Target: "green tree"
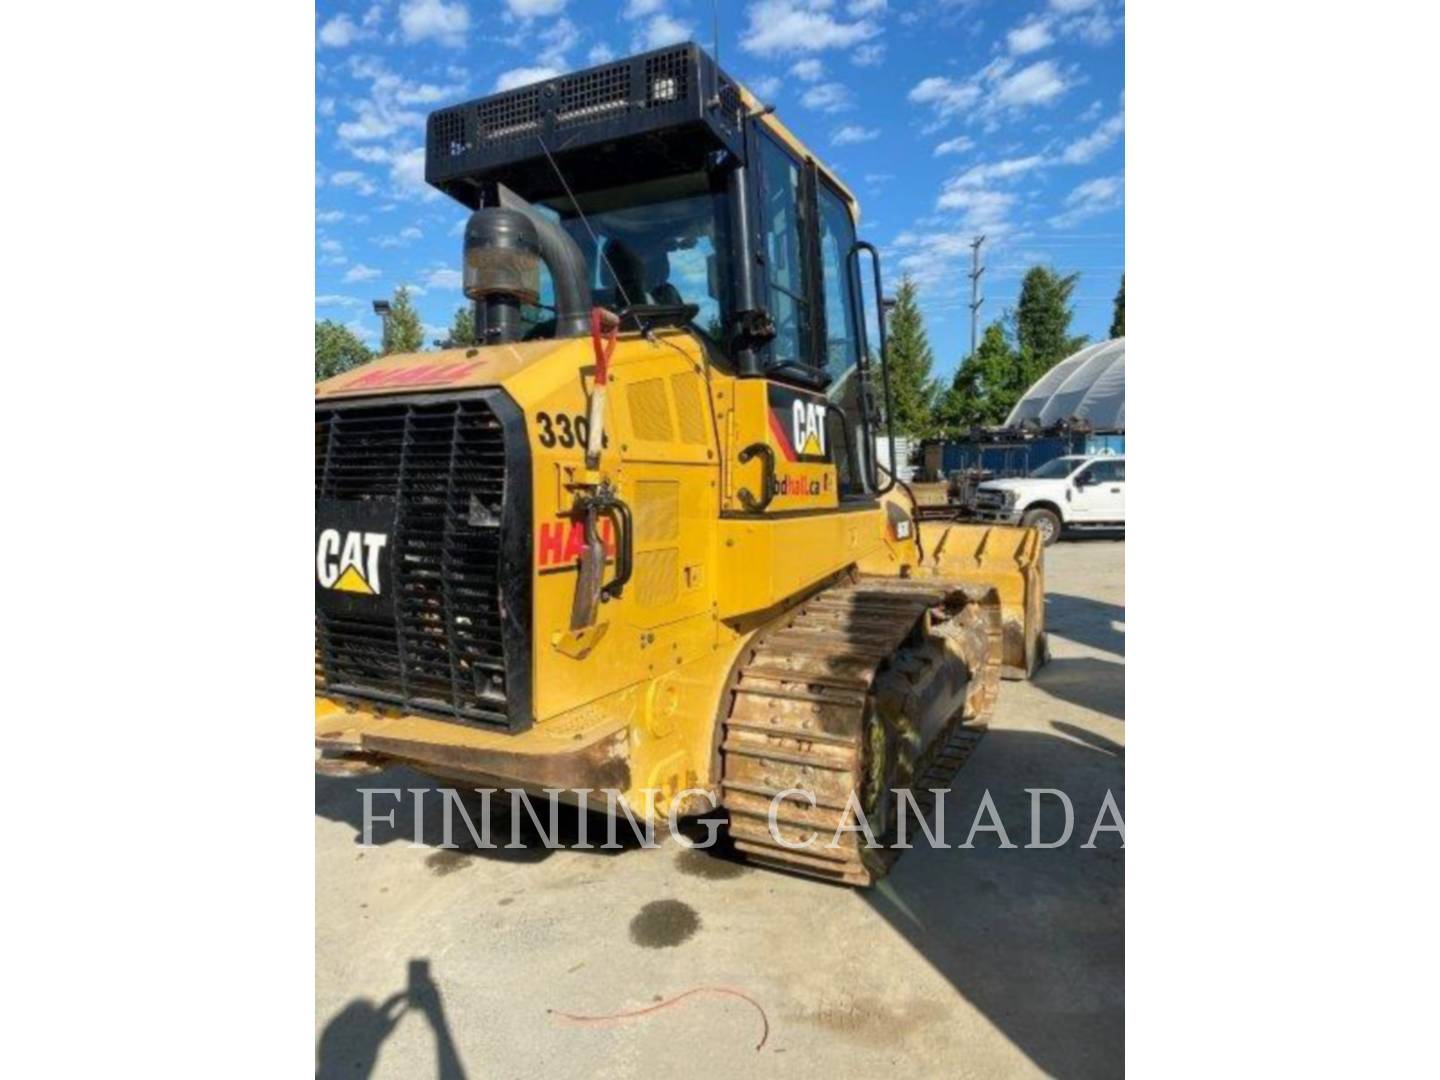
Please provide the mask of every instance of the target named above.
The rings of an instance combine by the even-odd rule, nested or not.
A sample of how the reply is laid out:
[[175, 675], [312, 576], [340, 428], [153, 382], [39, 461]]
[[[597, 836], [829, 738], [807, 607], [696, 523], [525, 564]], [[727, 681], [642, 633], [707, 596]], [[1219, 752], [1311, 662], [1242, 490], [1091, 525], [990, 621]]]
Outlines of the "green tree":
[[474, 313], [474, 307], [467, 305], [456, 310], [452, 326], [446, 339], [440, 342], [440, 347], [447, 348], [468, 347], [476, 344]]
[[1046, 267], [1034, 266], [1024, 276], [1014, 316], [1016, 344], [1018, 348], [1023, 385], [1022, 390], [1037, 380], [1056, 363], [1084, 346], [1089, 339], [1085, 336], [1071, 336], [1069, 330], [1073, 315], [1069, 302], [1079, 278], [1078, 273], [1061, 276]]
[[373, 359], [373, 354], [354, 333], [344, 326], [329, 319], [315, 322], [315, 378], [317, 382], [348, 370]]
[[411, 303], [408, 287], [400, 286], [395, 291], [391, 304], [391, 313], [385, 320], [385, 329], [381, 352], [384, 355], [419, 351], [423, 346], [423, 328], [418, 314]]
[[1010, 410], [1026, 388], [1018, 355], [1008, 339], [1002, 322], [997, 320], [988, 326], [974, 355], [961, 364], [950, 387], [942, 397], [937, 411], [939, 422], [947, 435], [962, 435], [974, 426], [993, 426], [1003, 423]]
[[1114, 311], [1108, 336], [1113, 339], [1125, 336], [1125, 277], [1122, 272], [1122, 278], [1118, 292], [1114, 300]]
[[925, 437], [935, 434], [937, 426], [934, 413], [937, 385], [930, 375], [934, 360], [916, 298], [916, 285], [907, 275], [897, 289], [895, 305], [889, 317], [888, 330], [888, 359], [895, 434], [916, 437]]

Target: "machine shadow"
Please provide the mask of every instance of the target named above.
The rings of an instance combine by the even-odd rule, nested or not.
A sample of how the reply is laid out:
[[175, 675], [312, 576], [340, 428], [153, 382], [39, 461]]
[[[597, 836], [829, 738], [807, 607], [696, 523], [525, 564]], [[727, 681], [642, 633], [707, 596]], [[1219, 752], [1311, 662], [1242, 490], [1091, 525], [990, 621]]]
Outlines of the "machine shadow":
[[317, 1046], [316, 1080], [353, 1080], [370, 1076], [376, 1066], [381, 1046], [408, 1010], [416, 1010], [424, 1016], [432, 1031], [436, 1049], [435, 1076], [440, 1080], [464, 1080], [466, 1075], [446, 1019], [441, 992], [430, 974], [428, 958], [414, 958], [409, 963], [406, 987], [377, 1004], [365, 998], [353, 999], [325, 1025]]
[[1125, 631], [1114, 628], [1116, 623], [1124, 625], [1125, 611], [1123, 606], [1085, 597], [1049, 592], [1046, 596], [1046, 624], [1056, 635], [1121, 657], [1125, 655]]
[[[922, 835], [880, 884], [860, 894], [875, 911], [1046, 1074], [1061, 1077], [1116, 1077], [1124, 1072], [1124, 863], [1120, 837], [1112, 831], [1096, 835], [1096, 849], [1084, 850], [1108, 789], [1123, 816], [1123, 756], [1051, 734], [1001, 731], [988, 734], [945, 798], [945, 840], [952, 850], [930, 848]], [[1074, 804], [1073, 834], [1061, 848], [1025, 850], [1031, 838], [1029, 787], [1063, 789]], [[1015, 849], [1002, 849], [994, 831], [977, 832], [973, 850], [953, 850], [965, 841], [987, 789]], [[1042, 796], [1040, 840], [1053, 843], [1064, 831], [1064, 808], [1056, 796]], [[956, 1073], [965, 1051], [957, 1045]]]
[[1089, 657], [1052, 659], [1031, 680], [1035, 687], [1058, 699], [1091, 711], [1101, 713], [1123, 722], [1125, 717], [1125, 665], [1119, 662]]
[[[375, 847], [393, 843], [410, 844], [416, 840], [416, 816], [413, 789], [426, 788], [419, 823], [419, 839], [426, 847], [436, 849], [429, 858], [462, 859], [472, 857], [514, 863], [539, 863], [562, 848], [600, 856], [614, 856], [644, 848], [641, 840], [622, 815], [614, 827], [616, 846], [607, 847], [610, 825], [604, 813], [582, 812], [561, 802], [556, 813], [555, 849], [545, 847], [544, 838], [522, 806], [519, 811], [519, 848], [507, 847], [514, 840], [514, 821], [506, 792], [498, 790], [491, 800], [489, 848], [478, 846], [458, 811], [452, 811], [451, 841], [456, 847], [444, 849], [444, 816], [439, 788], [452, 788], [459, 792], [465, 809], [477, 832], [481, 830], [483, 814], [481, 798], [460, 784], [433, 778], [398, 765], [368, 776], [343, 778], [315, 775], [315, 809], [317, 816], [344, 823], [354, 830], [354, 844], [363, 845], [364, 805], [362, 789], [400, 789], [401, 798], [374, 796], [371, 840]], [[536, 813], [549, 831], [549, 806], [543, 795], [531, 799]], [[582, 817], [585, 841], [593, 847], [575, 848], [581, 839]], [[663, 839], [663, 826], [657, 826], [656, 843]], [[393, 813], [394, 825], [386, 819]]]

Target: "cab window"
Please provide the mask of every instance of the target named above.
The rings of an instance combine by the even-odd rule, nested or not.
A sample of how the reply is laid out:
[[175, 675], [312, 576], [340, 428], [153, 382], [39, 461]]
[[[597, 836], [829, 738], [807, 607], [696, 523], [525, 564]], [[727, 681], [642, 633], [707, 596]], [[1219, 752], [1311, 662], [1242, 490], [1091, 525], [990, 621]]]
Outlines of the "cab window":
[[1080, 477], [1083, 483], [1090, 484], [1110, 483], [1124, 481], [1123, 462], [1113, 461], [1094, 462]]
[[800, 164], [771, 138], [761, 132], [758, 138], [761, 166], [761, 227], [763, 232], [768, 283], [768, 306], [776, 331], [771, 346], [774, 364], [808, 364], [813, 353], [813, 325], [802, 237], [803, 216], [802, 175]]
[[834, 381], [858, 363], [858, 338], [853, 291], [848, 287], [849, 269], [848, 256], [855, 240], [853, 224], [847, 206], [841, 198], [822, 183], [818, 187], [820, 242], [826, 340], [821, 358], [824, 368]]

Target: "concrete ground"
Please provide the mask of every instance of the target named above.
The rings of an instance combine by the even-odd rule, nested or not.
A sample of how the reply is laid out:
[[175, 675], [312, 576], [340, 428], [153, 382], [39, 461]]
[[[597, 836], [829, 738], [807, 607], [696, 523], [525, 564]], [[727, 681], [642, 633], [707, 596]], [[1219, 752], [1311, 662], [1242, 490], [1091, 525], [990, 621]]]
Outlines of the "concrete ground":
[[[1062, 788], [1074, 802], [1074, 835], [1060, 848], [1000, 850], [994, 832], [978, 833], [973, 850], [915, 848], [880, 887], [860, 892], [742, 866], [723, 857], [684, 851], [673, 839], [658, 849], [442, 852], [409, 847], [413, 818], [403, 810], [362, 849], [360, 787], [433, 787], [433, 782], [399, 768], [361, 780], [317, 779], [317, 1063], [320, 1076], [426, 1077], [841, 1076], [1116, 1076], [1123, 1072], [1124, 855], [1113, 831], [1083, 849], [1108, 789], [1124, 813], [1124, 542], [1093, 539], [1060, 543], [1047, 551], [1047, 615], [1053, 661], [1032, 684], [1004, 683], [993, 725], [947, 795], [946, 842], [963, 843], [987, 789], [1015, 845], [1030, 842], [1030, 788]], [[1056, 839], [1064, 825], [1058, 800], [1045, 800], [1041, 839]], [[619, 1019], [574, 1020], [637, 1010], [650, 1010]], [[438, 812], [427, 840], [439, 843]]]

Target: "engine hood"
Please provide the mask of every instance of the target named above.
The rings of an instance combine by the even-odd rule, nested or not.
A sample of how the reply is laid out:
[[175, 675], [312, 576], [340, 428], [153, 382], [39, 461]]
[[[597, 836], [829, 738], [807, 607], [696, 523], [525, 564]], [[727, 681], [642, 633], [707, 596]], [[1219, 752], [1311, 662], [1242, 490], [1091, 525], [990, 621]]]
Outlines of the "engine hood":
[[522, 372], [540, 365], [546, 358], [572, 352], [577, 363], [592, 355], [590, 341], [584, 338], [556, 339], [385, 356], [320, 382], [315, 387], [316, 399], [358, 396], [388, 395], [433, 390], [447, 390], [502, 385]]
[[1014, 478], [985, 481], [977, 486], [977, 491], [994, 491], [1003, 492], [1012, 491], [1018, 493], [1063, 492], [1068, 482], [1064, 479]]

